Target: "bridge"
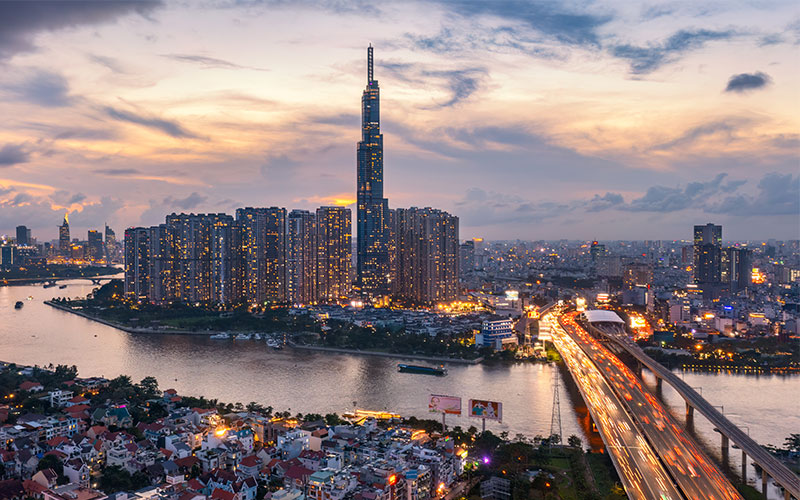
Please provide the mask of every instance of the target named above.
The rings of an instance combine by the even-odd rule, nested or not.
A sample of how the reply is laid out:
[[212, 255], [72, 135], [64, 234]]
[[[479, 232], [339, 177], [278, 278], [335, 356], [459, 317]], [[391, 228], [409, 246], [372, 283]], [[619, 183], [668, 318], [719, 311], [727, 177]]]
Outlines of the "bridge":
[[783, 488], [786, 500], [791, 498], [800, 499], [800, 478], [727, 418], [678, 376], [650, 357], [624, 333], [622, 329], [614, 326], [612, 322], [606, 322], [599, 325], [587, 324], [588, 329], [602, 336], [633, 357], [640, 367], [645, 367], [653, 373], [659, 386], [665, 381], [685, 400], [687, 423], [691, 422], [696, 409], [711, 423], [721, 435], [723, 461], [728, 457], [730, 440], [742, 450], [742, 476], [746, 477], [747, 456], [762, 469], [762, 492], [766, 497], [767, 485], [767, 478], [771, 477], [774, 482]]
[[51, 287], [56, 285], [58, 281], [73, 280], [86, 280], [90, 281], [94, 285], [100, 285], [102, 280], [109, 280], [114, 279], [109, 277], [83, 277], [79, 276], [77, 277], [62, 277], [50, 278], [43, 280], [43, 282], [47, 288]]

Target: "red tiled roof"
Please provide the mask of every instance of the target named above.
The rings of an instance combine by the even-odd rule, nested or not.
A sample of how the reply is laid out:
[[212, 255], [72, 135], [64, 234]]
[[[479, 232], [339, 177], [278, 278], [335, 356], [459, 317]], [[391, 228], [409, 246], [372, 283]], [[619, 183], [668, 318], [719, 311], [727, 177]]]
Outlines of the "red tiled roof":
[[296, 480], [301, 480], [304, 478], [309, 476], [315, 472], [302, 466], [292, 466], [286, 471], [285, 476], [291, 479]]
[[235, 496], [234, 493], [223, 490], [219, 488], [215, 488], [210, 497], [213, 500], [234, 500]]
[[259, 465], [260, 464], [260, 460], [256, 456], [252, 455], [244, 458], [240, 461], [240, 465], [242, 466], [249, 467], [255, 467]]

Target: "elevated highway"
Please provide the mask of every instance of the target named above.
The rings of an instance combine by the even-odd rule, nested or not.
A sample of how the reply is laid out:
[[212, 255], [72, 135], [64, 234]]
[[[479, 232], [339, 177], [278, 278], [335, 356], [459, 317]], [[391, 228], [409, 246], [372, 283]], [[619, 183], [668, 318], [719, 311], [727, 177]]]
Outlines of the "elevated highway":
[[794, 498], [800, 500], [800, 478], [737, 426], [731, 422], [719, 411], [678, 376], [651, 358], [637, 345], [633, 342], [618, 328], [588, 325], [589, 329], [595, 333], [603, 336], [630, 355], [641, 365], [649, 369], [657, 379], [660, 385], [664, 380], [675, 389], [685, 401], [687, 421], [691, 420], [696, 409], [721, 433], [723, 457], [728, 455], [731, 440], [742, 450], [742, 468], [744, 473], [746, 467], [746, 456], [762, 469], [762, 493], [766, 496], [767, 484], [767, 477], [771, 477], [773, 481], [784, 489], [784, 495], [786, 499]]

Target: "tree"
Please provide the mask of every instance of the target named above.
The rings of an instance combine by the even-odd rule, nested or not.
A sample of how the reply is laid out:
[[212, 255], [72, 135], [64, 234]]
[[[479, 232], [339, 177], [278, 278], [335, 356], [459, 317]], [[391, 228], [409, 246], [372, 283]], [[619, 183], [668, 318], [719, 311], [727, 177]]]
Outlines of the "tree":
[[335, 413], [328, 413], [330, 414], [326, 414], [324, 418], [327, 425], [329, 426], [333, 426], [340, 425], [342, 422], [341, 418]]
[[246, 407], [246, 410], [251, 413], [258, 413], [263, 411], [263, 407], [262, 405], [258, 403], [253, 401], [253, 402], [248, 403]]
[[147, 376], [140, 381], [138, 388], [143, 396], [147, 399], [151, 399], [160, 396], [161, 392], [156, 378], [152, 376]]
[[795, 452], [800, 453], [800, 434], [793, 433], [785, 439], [784, 445], [787, 450], [791, 452]]
[[569, 436], [567, 443], [571, 447], [577, 448], [581, 448], [582, 446], [582, 441], [578, 436], [573, 434], [573, 435]]
[[63, 476], [63, 463], [54, 455], [45, 455], [39, 462], [37, 466], [37, 471], [39, 471], [47, 469], [51, 469], [56, 472], [58, 476]]

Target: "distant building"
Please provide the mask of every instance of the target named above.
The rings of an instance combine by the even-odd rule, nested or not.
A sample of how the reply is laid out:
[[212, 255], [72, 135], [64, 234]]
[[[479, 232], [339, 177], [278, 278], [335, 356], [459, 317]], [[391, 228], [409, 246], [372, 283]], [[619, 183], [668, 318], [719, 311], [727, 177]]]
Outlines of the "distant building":
[[87, 256], [89, 260], [97, 261], [103, 259], [105, 252], [104, 253], [102, 234], [96, 230], [89, 230], [87, 237]]
[[69, 227], [68, 214], [65, 214], [62, 225], [58, 226], [59, 230], [59, 253], [63, 256], [70, 257], [71, 251], [70, 231]]
[[601, 244], [596, 240], [591, 243], [590, 249], [590, 254], [592, 263], [596, 264], [599, 257], [606, 254], [606, 248], [604, 244]]
[[751, 283], [752, 267], [752, 251], [746, 248], [729, 247], [723, 250], [723, 258], [721, 274], [721, 281], [726, 284], [731, 292], [735, 292], [743, 290], [749, 287]]
[[722, 227], [710, 223], [703, 226], [700, 225], [694, 226], [694, 245], [693, 249], [694, 269], [694, 280], [696, 284], [721, 284], [722, 262]]
[[148, 228], [139, 227], [126, 229], [125, 234], [125, 255], [124, 278], [124, 292], [127, 297], [133, 300], [148, 300], [150, 287], [149, 266], [149, 232]]
[[107, 262], [111, 262], [116, 260], [117, 254], [117, 244], [115, 232], [106, 224], [104, 230], [104, 234], [105, 238], [104, 245], [105, 258]]
[[651, 264], [643, 263], [630, 263], [625, 266], [623, 278], [624, 289], [631, 290], [637, 287], [647, 287], [651, 285], [653, 280], [653, 267]]
[[9, 245], [0, 246], [0, 268], [7, 270], [11, 269], [14, 265], [14, 260], [16, 247]]
[[619, 278], [623, 275], [622, 266], [622, 260], [620, 256], [616, 255], [598, 255], [595, 267], [597, 276], [608, 278]]
[[30, 229], [23, 225], [21, 225], [16, 227], [16, 244], [19, 246], [26, 246], [31, 244]]
[[513, 328], [513, 320], [509, 319], [501, 319], [503, 320], [483, 321], [480, 332], [476, 337], [475, 341], [478, 346], [485, 347], [491, 347], [496, 350], [502, 350], [504, 346], [517, 344], [518, 340]]
[[475, 246], [474, 241], [468, 240], [461, 244], [459, 249], [460, 267], [460, 274], [462, 275], [475, 269]]

